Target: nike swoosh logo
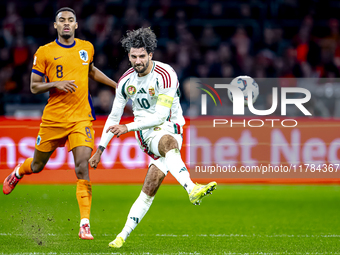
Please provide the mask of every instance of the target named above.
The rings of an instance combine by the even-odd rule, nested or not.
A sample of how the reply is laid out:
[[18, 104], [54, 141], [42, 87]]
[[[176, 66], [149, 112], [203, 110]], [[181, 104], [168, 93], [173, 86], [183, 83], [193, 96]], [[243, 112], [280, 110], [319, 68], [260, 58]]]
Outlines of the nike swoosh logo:
[[54, 56], [54, 60], [56, 60], [62, 57], [62, 56], [55, 58]]

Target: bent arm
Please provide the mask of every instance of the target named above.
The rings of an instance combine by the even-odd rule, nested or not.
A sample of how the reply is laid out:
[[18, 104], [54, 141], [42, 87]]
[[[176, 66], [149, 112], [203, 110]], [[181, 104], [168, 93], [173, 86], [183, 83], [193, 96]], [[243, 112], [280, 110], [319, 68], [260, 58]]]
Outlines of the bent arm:
[[90, 78], [96, 81], [109, 86], [113, 88], [115, 88], [117, 87], [117, 83], [105, 75], [104, 73], [94, 66], [93, 62], [90, 66], [89, 75]]
[[144, 120], [136, 122], [132, 122], [126, 125], [128, 132], [132, 131], [136, 131], [140, 130], [149, 129], [158, 126], [162, 125], [166, 120], [169, 115], [170, 109], [166, 107], [157, 105], [155, 109], [155, 113], [152, 118], [145, 118]]
[[153, 118], [145, 118], [144, 120], [136, 122], [133, 122], [126, 125], [129, 132], [130, 131], [136, 131], [140, 130], [147, 129], [161, 125], [164, 123], [169, 115], [171, 106], [172, 106], [173, 96], [173, 89], [169, 89], [168, 95], [164, 94], [159, 95], [155, 109], [155, 112]]
[[48, 91], [56, 85], [56, 82], [52, 82], [48, 83], [43, 82], [43, 76], [41, 76], [37, 74], [32, 72], [31, 74], [30, 89], [33, 94], [39, 94], [44, 93]]
[[40, 75], [33, 72], [32, 71], [31, 76], [30, 89], [33, 94], [37, 94], [44, 93], [48, 91], [52, 88], [56, 88], [63, 91], [67, 93], [69, 92], [72, 93], [76, 91], [77, 86], [74, 82], [76, 81], [74, 80], [66, 80], [62, 81], [48, 82], [50, 83], [43, 82], [43, 76]]

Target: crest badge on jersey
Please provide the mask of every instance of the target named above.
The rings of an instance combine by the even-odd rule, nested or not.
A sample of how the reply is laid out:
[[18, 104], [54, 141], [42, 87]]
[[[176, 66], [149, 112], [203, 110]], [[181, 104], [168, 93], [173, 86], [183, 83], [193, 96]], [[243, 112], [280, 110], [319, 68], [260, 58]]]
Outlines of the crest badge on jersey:
[[127, 88], [127, 93], [131, 96], [137, 93], [135, 92], [137, 91], [135, 86], [131, 85], [130, 84]]
[[150, 86], [149, 89], [149, 94], [152, 98], [155, 94], [155, 90], [153, 86]]
[[83, 50], [80, 50], [79, 53], [81, 60], [85, 61], [86, 63], [88, 60], [88, 55], [87, 51]]

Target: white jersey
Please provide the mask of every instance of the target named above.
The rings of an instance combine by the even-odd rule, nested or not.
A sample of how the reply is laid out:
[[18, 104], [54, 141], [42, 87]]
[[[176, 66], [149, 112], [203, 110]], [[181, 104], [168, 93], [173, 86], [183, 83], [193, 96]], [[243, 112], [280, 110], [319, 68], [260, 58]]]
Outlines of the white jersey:
[[[137, 72], [132, 68], [125, 72], [118, 82], [116, 90], [116, 95], [111, 112], [105, 124], [104, 131], [110, 126], [119, 124], [125, 106], [130, 98], [132, 101], [132, 106], [134, 117], [134, 122], [127, 124], [128, 131], [135, 131], [148, 129], [165, 124], [174, 128], [174, 133], [182, 133], [182, 127], [185, 123], [180, 104], [179, 82], [176, 74], [172, 67], [158, 61], [153, 61], [153, 66], [151, 72], [143, 77], [139, 77]], [[100, 145], [106, 147], [113, 136], [112, 132], [107, 133], [103, 132]]]

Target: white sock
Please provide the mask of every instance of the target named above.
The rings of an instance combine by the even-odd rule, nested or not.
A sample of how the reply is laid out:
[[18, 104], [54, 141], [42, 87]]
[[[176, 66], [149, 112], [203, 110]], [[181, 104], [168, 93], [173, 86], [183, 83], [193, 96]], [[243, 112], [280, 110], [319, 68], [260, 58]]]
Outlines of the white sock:
[[89, 219], [85, 218], [83, 218], [82, 220], [81, 218], [80, 227], [85, 224], [88, 224], [90, 227], [90, 224]]
[[21, 179], [23, 176], [19, 175], [19, 169], [21, 168], [18, 167], [15, 172], [15, 174], [17, 178]]
[[176, 179], [184, 188], [188, 193], [189, 195], [195, 185], [190, 178], [189, 172], [188, 171], [181, 157], [180, 151], [177, 149], [173, 149], [169, 151], [168, 151], [165, 156], [165, 161], [168, 168], [170, 172]]
[[142, 191], [141, 192], [139, 196], [132, 206], [128, 215], [128, 217], [125, 225], [121, 233], [117, 235], [121, 237], [125, 240], [135, 228], [142, 219], [149, 209], [153, 201], [154, 197], [149, 196]]

